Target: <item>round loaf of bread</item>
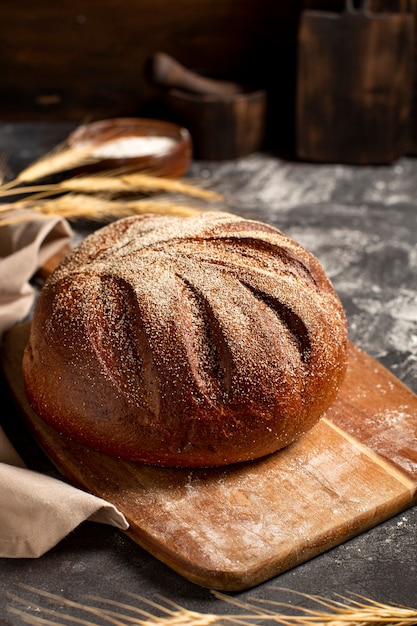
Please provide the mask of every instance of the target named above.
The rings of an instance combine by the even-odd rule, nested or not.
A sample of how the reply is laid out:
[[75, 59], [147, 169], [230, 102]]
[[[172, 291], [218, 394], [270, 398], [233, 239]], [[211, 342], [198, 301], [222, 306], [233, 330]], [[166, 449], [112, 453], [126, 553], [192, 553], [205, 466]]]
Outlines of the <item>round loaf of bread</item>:
[[347, 358], [347, 327], [342, 305], [318, 260], [298, 244], [270, 225], [219, 212], [209, 212], [190, 218], [149, 215], [121, 219], [94, 232], [69, 254], [47, 280], [36, 303], [29, 341], [22, 360], [26, 395], [35, 412], [57, 431], [89, 447], [124, 459], [159, 465], [186, 467], [218, 466], [257, 458], [281, 449], [310, 429], [333, 402], [345, 373]]

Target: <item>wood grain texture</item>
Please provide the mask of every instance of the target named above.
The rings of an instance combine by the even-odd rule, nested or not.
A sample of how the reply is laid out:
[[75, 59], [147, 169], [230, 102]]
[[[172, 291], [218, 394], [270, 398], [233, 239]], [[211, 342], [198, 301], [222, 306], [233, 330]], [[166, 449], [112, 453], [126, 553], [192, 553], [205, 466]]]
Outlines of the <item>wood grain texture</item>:
[[194, 155], [196, 159], [211, 160], [227, 160], [240, 158], [258, 150], [263, 147], [265, 131], [265, 123], [267, 112], [267, 95], [265, 90], [256, 90], [225, 97], [209, 96], [190, 94], [178, 89], [173, 89], [168, 91], [166, 98], [167, 107], [173, 120], [179, 124], [188, 128], [193, 138]]
[[296, 134], [296, 151], [299, 158], [321, 162], [335, 162], [361, 164], [370, 163], [389, 163], [406, 153], [408, 146], [409, 119], [413, 84], [414, 30], [414, 19], [411, 14], [365, 12], [361, 10], [338, 13], [314, 11], [303, 11], [300, 20], [298, 47]]
[[[344, 0], [287, 0], [280, 2], [273, 0], [179, 0], [174, 4], [169, 0], [119, 0], [116, 5], [108, 0], [73, 1], [33, 3], [29, 0], [0, 2], [0, 37], [2, 44], [0, 59], [0, 113], [3, 120], [74, 120], [80, 123], [109, 117], [138, 115], [158, 118], [170, 116], [164, 105], [162, 92], [146, 79], [146, 65], [151, 54], [163, 49], [191, 69], [252, 84], [267, 91], [269, 104], [266, 136], [268, 147], [286, 153], [294, 153], [294, 97], [297, 67], [296, 39], [299, 16], [302, 9], [341, 11], [344, 5]], [[397, 0], [372, 0], [372, 10], [398, 10]], [[415, 153], [415, 125], [412, 119], [411, 142]]]
[[[0, 4], [0, 37], [2, 42], [0, 100], [0, 108], [3, 118], [22, 119], [72, 119], [83, 121], [109, 116], [158, 114], [159, 91], [146, 79], [146, 65], [150, 56], [160, 50], [171, 54], [190, 69], [235, 79], [245, 75], [245, 82], [276, 83], [276, 76], [271, 77], [265, 58], [272, 56], [281, 80], [292, 82], [289, 57], [294, 67], [296, 26], [301, 0], [277, 3], [272, 0], [178, 0], [174, 3], [169, 0], [121, 0], [117, 2], [94, 0], [86, 3], [81, 0], [57, 2], [50, 0], [35, 4], [29, 0], [22, 0], [17, 4], [7, 0]], [[293, 99], [292, 91], [286, 89], [287, 107]], [[279, 87], [281, 102], [285, 98]]]
[[[348, 374], [339, 398], [323, 420], [301, 439], [280, 452], [254, 462], [221, 468], [196, 470], [164, 469], [125, 462], [85, 448], [64, 438], [43, 423], [28, 406], [23, 389], [21, 373], [21, 355], [28, 336], [28, 324], [14, 327], [6, 336], [2, 351], [2, 365], [7, 381], [27, 424], [56, 467], [73, 483], [114, 503], [126, 516], [130, 523], [129, 536], [170, 567], [198, 585], [225, 590], [236, 590], [248, 588], [291, 568], [368, 529], [414, 504], [417, 498], [417, 397], [373, 359], [351, 345]], [[383, 427], [391, 420], [389, 432], [382, 443], [374, 434]], [[392, 420], [394, 406], [397, 412]]]

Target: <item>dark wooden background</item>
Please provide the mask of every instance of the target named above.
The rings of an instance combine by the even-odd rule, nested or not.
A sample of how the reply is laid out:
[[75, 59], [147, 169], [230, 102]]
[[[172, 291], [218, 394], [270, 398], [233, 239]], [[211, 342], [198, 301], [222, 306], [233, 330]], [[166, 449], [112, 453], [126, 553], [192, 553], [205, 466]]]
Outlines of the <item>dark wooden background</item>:
[[[119, 115], [157, 116], [162, 94], [149, 81], [146, 75], [146, 65], [150, 55], [159, 50], [167, 52], [192, 69], [221, 77], [237, 79], [267, 89], [270, 102], [268, 120], [269, 135], [279, 146], [290, 140], [293, 125], [297, 27], [300, 11], [304, 8], [332, 9], [341, 10], [344, 0], [135, 0], [44, 0], [38, 3], [31, 0], [1, 0], [0, 8], [0, 120], [74, 120], [79, 122]], [[374, 9], [387, 8], [402, 0], [373, 0]]]

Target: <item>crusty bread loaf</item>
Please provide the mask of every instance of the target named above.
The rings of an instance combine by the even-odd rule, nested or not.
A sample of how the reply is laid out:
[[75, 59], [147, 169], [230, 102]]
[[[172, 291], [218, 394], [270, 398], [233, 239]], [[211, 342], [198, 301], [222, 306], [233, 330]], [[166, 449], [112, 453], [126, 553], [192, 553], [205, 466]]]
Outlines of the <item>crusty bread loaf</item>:
[[45, 283], [35, 308], [29, 342], [24, 355], [23, 372], [27, 396], [36, 413], [59, 432], [95, 449], [131, 460], [153, 464], [192, 467], [222, 465], [257, 458], [284, 447], [312, 427], [333, 402], [345, 372], [347, 356], [347, 329], [342, 305], [316, 257], [271, 226], [225, 213], [209, 212], [196, 217], [184, 218], [149, 215], [122, 219], [93, 233], [63, 261]]

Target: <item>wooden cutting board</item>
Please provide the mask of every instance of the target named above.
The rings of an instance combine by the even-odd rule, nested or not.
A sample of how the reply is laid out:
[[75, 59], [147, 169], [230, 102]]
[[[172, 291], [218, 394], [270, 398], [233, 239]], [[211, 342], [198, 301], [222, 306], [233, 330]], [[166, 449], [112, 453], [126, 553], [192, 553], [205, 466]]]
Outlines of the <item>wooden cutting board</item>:
[[249, 588], [305, 561], [380, 523], [417, 502], [417, 397], [397, 379], [373, 359], [351, 344], [347, 377], [338, 399], [324, 418], [300, 440], [277, 453], [257, 461], [223, 468], [191, 470], [158, 468], [122, 461], [88, 449], [60, 436], [40, 420], [28, 405], [23, 389], [21, 370], [22, 351], [27, 340], [29, 325], [21, 325], [11, 330], [5, 338], [1, 358], [3, 369], [11, 391], [32, 433], [58, 469], [70, 482], [113, 503], [124, 513], [130, 524], [127, 534], [136, 542], [187, 579], [203, 586], [231, 591]]
[[413, 80], [414, 39], [414, 17], [408, 12], [371, 12], [369, 0], [362, 0], [360, 9], [354, 9], [352, 0], [345, 0], [346, 9], [340, 13], [327, 11], [302, 11], [300, 18], [298, 38], [296, 101], [296, 151], [299, 158], [318, 162], [365, 163], [389, 163], [403, 155], [408, 147], [410, 110]]

